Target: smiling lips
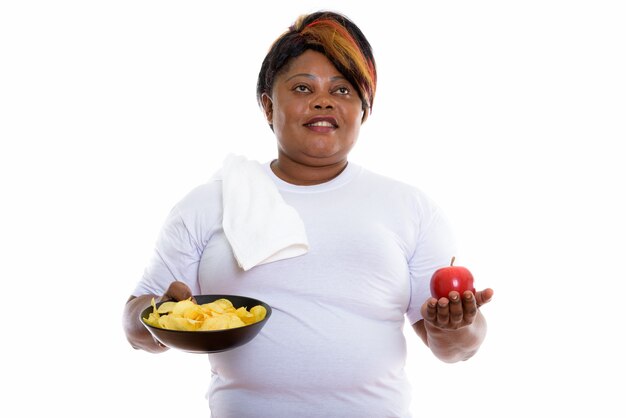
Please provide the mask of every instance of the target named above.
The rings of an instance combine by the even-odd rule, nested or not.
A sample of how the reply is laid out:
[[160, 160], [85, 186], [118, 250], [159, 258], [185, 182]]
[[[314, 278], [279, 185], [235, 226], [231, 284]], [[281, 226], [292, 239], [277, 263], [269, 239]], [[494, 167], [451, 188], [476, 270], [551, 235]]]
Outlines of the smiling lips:
[[320, 132], [329, 132], [333, 130], [338, 128], [338, 125], [336, 119], [332, 117], [314, 117], [305, 123], [304, 126], [315, 131]]

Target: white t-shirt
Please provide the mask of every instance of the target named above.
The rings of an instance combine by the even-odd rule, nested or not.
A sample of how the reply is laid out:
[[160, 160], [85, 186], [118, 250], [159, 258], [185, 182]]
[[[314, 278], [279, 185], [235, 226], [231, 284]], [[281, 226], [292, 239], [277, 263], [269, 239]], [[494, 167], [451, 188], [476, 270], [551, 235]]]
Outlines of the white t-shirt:
[[213, 417], [326, 417], [409, 417], [410, 391], [404, 370], [406, 351], [403, 329], [405, 317], [411, 324], [421, 319], [420, 307], [430, 295], [429, 282], [434, 270], [449, 263], [454, 253], [452, 234], [439, 208], [416, 188], [376, 174], [351, 163], [338, 177], [326, 183], [312, 186], [297, 186], [281, 181], [265, 163], [266, 172], [275, 182], [283, 198], [298, 211], [305, 225], [310, 247], [308, 254], [255, 267], [246, 272], [238, 267], [222, 228], [221, 182], [216, 179], [194, 189], [171, 211], [157, 242], [154, 256], [133, 294], [162, 294], [175, 278], [188, 284], [194, 294], [235, 294], [253, 297], [267, 302], [274, 310], [270, 320], [254, 340], [234, 350], [209, 355], [213, 378], [207, 395]]

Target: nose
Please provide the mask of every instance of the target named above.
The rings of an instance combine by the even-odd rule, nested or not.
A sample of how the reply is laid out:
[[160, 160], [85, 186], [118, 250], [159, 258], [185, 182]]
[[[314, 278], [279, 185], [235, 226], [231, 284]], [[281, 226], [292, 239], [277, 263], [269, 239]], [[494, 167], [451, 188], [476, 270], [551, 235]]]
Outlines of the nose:
[[330, 110], [334, 108], [333, 100], [332, 99], [329, 94], [321, 93], [323, 94], [318, 94], [313, 100], [313, 104], [315, 109], [317, 110], [326, 109]]

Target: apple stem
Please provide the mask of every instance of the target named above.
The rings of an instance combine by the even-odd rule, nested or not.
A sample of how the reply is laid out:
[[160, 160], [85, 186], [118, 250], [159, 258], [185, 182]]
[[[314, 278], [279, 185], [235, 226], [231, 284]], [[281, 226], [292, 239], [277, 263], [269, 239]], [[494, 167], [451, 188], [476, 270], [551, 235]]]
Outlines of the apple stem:
[[451, 260], [450, 266], [453, 266], [453, 264], [455, 260], [455, 256], [453, 256]]

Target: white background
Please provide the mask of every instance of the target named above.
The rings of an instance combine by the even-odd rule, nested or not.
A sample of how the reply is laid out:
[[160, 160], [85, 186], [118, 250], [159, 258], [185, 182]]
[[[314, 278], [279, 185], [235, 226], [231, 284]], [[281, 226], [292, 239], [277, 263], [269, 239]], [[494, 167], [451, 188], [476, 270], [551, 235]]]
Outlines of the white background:
[[276, 144], [255, 101], [256, 75], [269, 45], [299, 14], [329, 7], [346, 14], [359, 25], [373, 45], [380, 72], [373, 114], [363, 127], [351, 160], [370, 169], [416, 185], [436, 199], [450, 217], [461, 245], [456, 263], [472, 269], [479, 287], [494, 287], [494, 302], [482, 309], [489, 322], [489, 334], [480, 352], [467, 363], [449, 365], [438, 362], [414, 335], [407, 333], [415, 415], [444, 417], [613, 416], [623, 415], [625, 250], [624, 153], [626, 134], [626, 15], [619, 1], [443, 1], [433, 2], [293, 1], [227, 2], [223, 1], [7, 1], [0, 4], [0, 254], [3, 309], [1, 405], [15, 416], [133, 416], [209, 416], [204, 398], [210, 369], [205, 357], [171, 351], [158, 357], [130, 349], [121, 331], [121, 308], [140, 277], [161, 224], [170, 208], [190, 189], [207, 180], [230, 151], [263, 161], [273, 158]]

